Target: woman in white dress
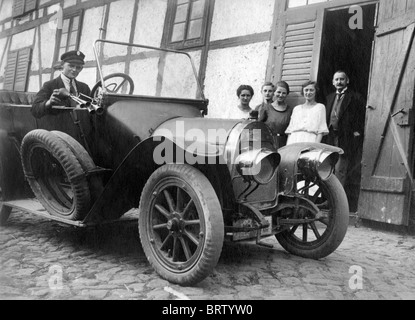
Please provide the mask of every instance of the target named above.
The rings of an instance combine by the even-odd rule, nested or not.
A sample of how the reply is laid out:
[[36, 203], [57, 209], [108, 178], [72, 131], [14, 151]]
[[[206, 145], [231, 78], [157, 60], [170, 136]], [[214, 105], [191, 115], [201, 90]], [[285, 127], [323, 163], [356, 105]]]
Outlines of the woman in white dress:
[[320, 143], [324, 135], [327, 135], [329, 131], [326, 122], [326, 109], [324, 105], [315, 101], [318, 89], [317, 82], [309, 81], [302, 86], [302, 93], [306, 100], [304, 104], [296, 106], [293, 111], [289, 125], [286, 131], [288, 136], [287, 145], [295, 143], [308, 142], [313, 143], [315, 142]]

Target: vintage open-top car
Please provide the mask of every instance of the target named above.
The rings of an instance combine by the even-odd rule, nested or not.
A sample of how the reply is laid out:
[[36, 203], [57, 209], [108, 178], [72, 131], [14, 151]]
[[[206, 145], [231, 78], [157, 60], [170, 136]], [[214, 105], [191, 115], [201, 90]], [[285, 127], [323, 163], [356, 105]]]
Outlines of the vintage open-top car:
[[[161, 277], [181, 285], [193, 285], [209, 275], [218, 262], [224, 241], [254, 241], [259, 245], [268, 245], [262, 240], [273, 235], [289, 253], [312, 259], [327, 257], [340, 245], [346, 233], [349, 216], [348, 204], [343, 188], [332, 172], [342, 150], [323, 144], [296, 144], [277, 149], [270, 128], [254, 119], [206, 119], [208, 103], [204, 96], [190, 55], [183, 52], [97, 39], [94, 48], [100, 81], [93, 87], [91, 97], [76, 97], [62, 90], [61, 95], [77, 103], [77, 108], [58, 107], [60, 113], [35, 119], [30, 112], [31, 95], [2, 91], [0, 103], [0, 181], [1, 185], [0, 224], [5, 225], [13, 208], [40, 215], [52, 220], [80, 227], [86, 227], [119, 220], [132, 208], [137, 208], [140, 239], [149, 262]], [[130, 58], [129, 69], [113, 57], [123, 52]]]

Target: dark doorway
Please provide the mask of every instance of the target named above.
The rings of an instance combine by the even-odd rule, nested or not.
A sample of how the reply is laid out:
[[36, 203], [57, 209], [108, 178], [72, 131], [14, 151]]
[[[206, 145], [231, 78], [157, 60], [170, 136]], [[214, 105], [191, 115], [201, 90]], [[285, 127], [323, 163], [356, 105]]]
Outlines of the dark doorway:
[[[322, 37], [321, 57], [319, 68], [318, 81], [321, 89], [318, 98], [322, 103], [326, 103], [325, 97], [334, 91], [332, 83], [333, 74], [339, 70], [345, 71], [349, 76], [350, 80], [349, 89], [359, 92], [366, 98], [368, 93], [370, 70], [372, 58], [372, 49], [375, 32], [375, 23], [377, 8], [377, 4], [361, 5], [363, 13], [363, 29], [351, 29], [349, 26], [349, 20], [353, 17], [354, 13], [349, 13], [349, 8], [327, 11], [325, 15]], [[358, 152], [359, 156], [353, 161], [353, 169], [348, 174], [347, 181], [344, 187], [349, 200], [350, 212], [357, 212], [360, 190], [361, 170], [360, 166], [361, 160], [360, 152]]]
[[350, 78], [350, 89], [357, 91], [366, 97], [368, 92], [369, 78], [372, 51], [372, 47], [375, 31], [375, 19], [377, 4], [361, 5], [363, 12], [363, 29], [350, 29], [349, 24], [349, 20], [353, 17], [348, 8], [339, 10], [327, 11], [325, 17], [322, 38], [321, 58], [319, 68], [318, 80], [321, 88], [320, 97], [320, 101], [324, 101], [324, 97], [333, 92], [332, 79], [334, 73], [339, 70], [343, 70], [347, 72]]

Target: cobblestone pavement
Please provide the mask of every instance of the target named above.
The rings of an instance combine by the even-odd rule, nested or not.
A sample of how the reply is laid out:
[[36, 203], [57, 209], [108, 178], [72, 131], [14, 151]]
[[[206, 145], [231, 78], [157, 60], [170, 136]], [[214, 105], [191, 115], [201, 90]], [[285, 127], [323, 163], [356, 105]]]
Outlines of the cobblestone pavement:
[[384, 232], [361, 227], [350, 226], [344, 242], [332, 255], [320, 261], [307, 260], [289, 254], [272, 238], [266, 241], [275, 245], [273, 249], [247, 244], [225, 243], [220, 260], [212, 275], [194, 287], [179, 287], [159, 278], [147, 261], [140, 244], [136, 224], [119, 224], [92, 229], [78, 229], [61, 225], [35, 216], [13, 211], [6, 227], [0, 227], [0, 299], [29, 299], [33, 300], [58, 299], [91, 299], [100, 300], [104, 299], [173, 300], [183, 299], [200, 300], [304, 300], [309, 299], [346, 300], [400, 300], [415, 299], [415, 236]]

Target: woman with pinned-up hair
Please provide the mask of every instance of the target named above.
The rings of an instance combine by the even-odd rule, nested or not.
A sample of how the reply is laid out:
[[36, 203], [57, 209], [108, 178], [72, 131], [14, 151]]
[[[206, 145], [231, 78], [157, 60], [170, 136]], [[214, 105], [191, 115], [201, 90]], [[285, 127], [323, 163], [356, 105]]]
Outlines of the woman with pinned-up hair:
[[293, 109], [287, 105], [286, 100], [287, 97], [290, 92], [290, 89], [288, 83], [284, 81], [279, 81], [275, 86], [274, 96], [275, 98], [272, 104], [268, 104], [264, 106], [260, 110], [259, 116], [258, 120], [263, 122], [269, 126], [272, 131], [274, 136], [274, 140], [276, 143], [278, 148], [285, 146], [287, 142], [287, 136], [285, 132], [290, 122], [292, 111]]
[[234, 119], [246, 119], [250, 118], [250, 113], [254, 110], [250, 107], [250, 103], [254, 95], [254, 91], [252, 87], [249, 85], [240, 85], [237, 90], [236, 92], [239, 102], [237, 106], [237, 108], [230, 110], [229, 118]]
[[316, 96], [319, 89], [317, 83], [313, 81], [309, 81], [302, 85], [302, 93], [306, 100], [304, 104], [295, 107], [292, 114], [290, 123], [286, 131], [288, 136], [287, 145], [295, 143], [308, 142], [315, 142], [320, 143], [324, 135], [327, 135], [329, 131], [327, 126], [326, 117], [326, 109], [324, 105], [316, 102]]

